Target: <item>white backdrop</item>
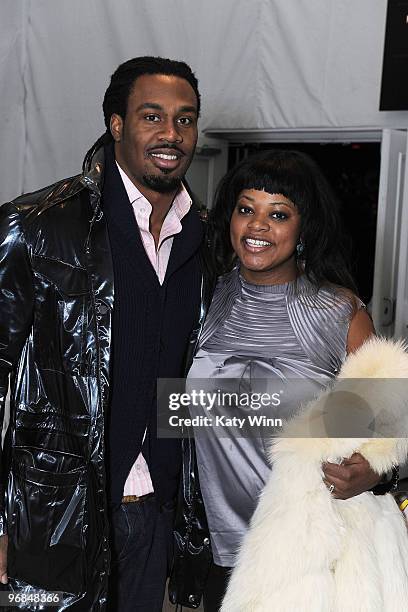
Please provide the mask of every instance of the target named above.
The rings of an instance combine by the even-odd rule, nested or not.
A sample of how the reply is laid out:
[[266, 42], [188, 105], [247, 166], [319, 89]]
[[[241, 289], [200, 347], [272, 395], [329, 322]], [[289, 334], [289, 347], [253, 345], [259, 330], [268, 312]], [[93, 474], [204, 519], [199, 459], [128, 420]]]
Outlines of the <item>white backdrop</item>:
[[0, 160], [0, 201], [42, 186], [79, 171], [83, 155], [103, 130], [101, 102], [111, 74], [120, 62], [141, 54], [161, 55], [187, 61], [198, 76], [203, 99], [202, 128], [294, 128], [408, 126], [407, 112], [381, 113], [377, 110], [379, 101], [386, 8], [385, 0], [1, 0], [0, 9]]

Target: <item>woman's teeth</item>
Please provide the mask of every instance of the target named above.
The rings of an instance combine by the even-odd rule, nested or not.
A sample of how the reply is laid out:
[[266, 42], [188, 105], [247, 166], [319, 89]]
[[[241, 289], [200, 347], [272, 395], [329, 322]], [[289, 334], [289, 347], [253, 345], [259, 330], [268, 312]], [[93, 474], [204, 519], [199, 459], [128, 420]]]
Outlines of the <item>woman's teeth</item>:
[[244, 241], [250, 246], [269, 246], [273, 243], [271, 243], [267, 241], [255, 239], [248, 238]]

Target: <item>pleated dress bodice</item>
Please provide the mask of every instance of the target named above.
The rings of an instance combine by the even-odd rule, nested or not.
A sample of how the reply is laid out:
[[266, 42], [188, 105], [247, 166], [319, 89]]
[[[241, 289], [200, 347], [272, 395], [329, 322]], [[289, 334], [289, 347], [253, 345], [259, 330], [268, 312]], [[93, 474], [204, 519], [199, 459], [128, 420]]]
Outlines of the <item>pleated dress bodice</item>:
[[[200, 386], [213, 393], [223, 390], [240, 393], [244, 390], [253, 393], [281, 393], [279, 406], [271, 406], [268, 415], [286, 420], [296, 413], [302, 403], [311, 399], [334, 378], [345, 357], [348, 329], [355, 304], [348, 296], [331, 288], [315, 289], [305, 276], [281, 285], [254, 285], [245, 281], [239, 273], [239, 269], [234, 269], [231, 273], [219, 279], [203, 331], [199, 348], [189, 373], [187, 383], [200, 379]], [[229, 427], [220, 432], [213, 429], [202, 428], [195, 433], [200, 482], [210, 529], [215, 564], [231, 567], [271, 468], [267, 458], [269, 436], [254, 429], [243, 435]], [[238, 416], [241, 408], [234, 406], [234, 414]]]

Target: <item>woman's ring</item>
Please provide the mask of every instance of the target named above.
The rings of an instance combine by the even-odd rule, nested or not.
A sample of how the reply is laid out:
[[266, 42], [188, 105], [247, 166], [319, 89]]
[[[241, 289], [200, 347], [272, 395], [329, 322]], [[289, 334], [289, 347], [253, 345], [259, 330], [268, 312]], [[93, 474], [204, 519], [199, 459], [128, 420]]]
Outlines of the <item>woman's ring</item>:
[[332, 493], [334, 491], [335, 487], [336, 486], [332, 483], [331, 483], [328, 490], [329, 490], [329, 493]]

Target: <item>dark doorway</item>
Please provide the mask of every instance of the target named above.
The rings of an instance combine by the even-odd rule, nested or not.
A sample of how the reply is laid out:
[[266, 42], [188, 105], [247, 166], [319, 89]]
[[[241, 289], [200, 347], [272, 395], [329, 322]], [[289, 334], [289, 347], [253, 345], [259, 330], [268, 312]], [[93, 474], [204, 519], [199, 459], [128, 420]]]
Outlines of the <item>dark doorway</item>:
[[295, 149], [307, 153], [318, 163], [332, 186], [340, 202], [344, 227], [351, 237], [352, 243], [352, 271], [362, 300], [368, 304], [372, 297], [374, 266], [377, 211], [380, 169], [380, 143], [326, 143], [259, 143], [255, 144], [231, 144], [229, 148], [229, 169], [245, 157], [260, 151], [274, 148]]

